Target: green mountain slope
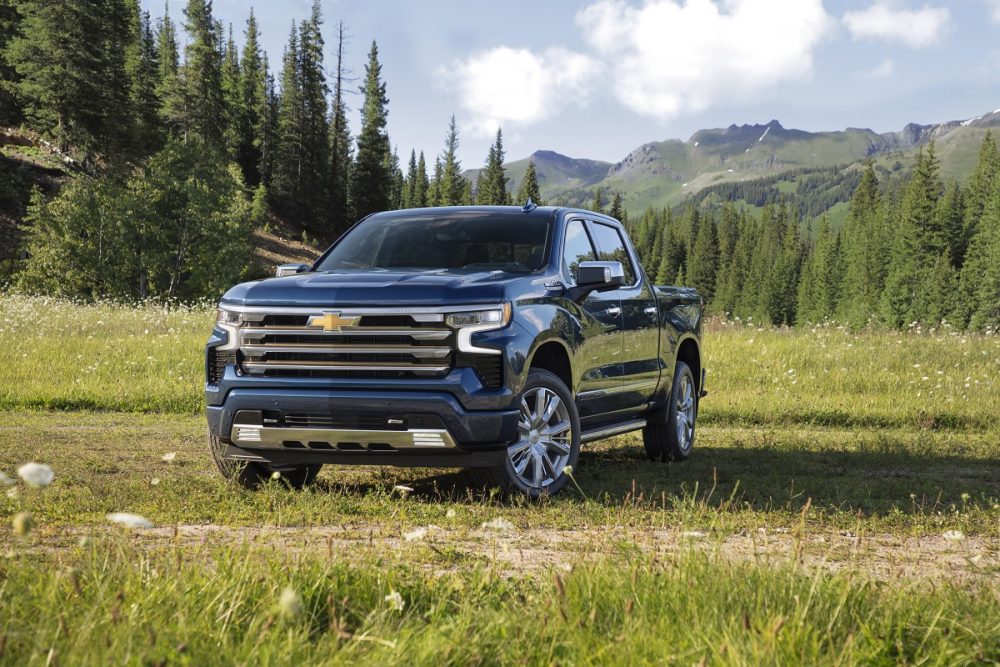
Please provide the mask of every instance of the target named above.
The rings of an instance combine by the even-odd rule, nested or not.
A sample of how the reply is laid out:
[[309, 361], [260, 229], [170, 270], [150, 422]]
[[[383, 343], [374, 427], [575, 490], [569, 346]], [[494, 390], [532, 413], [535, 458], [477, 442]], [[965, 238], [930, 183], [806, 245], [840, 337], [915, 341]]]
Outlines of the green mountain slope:
[[[855, 180], [850, 174], [865, 160], [871, 159], [888, 174], [910, 169], [917, 153], [933, 139], [944, 179], [963, 181], [971, 171], [987, 128], [1000, 127], [1000, 109], [972, 119], [929, 125], [910, 124], [899, 131], [879, 134], [869, 129], [851, 128], [842, 131], [810, 132], [785, 128], [775, 119], [768, 123], [701, 130], [685, 141], [675, 139], [644, 144], [615, 164], [570, 158], [550, 151], [533, 153], [543, 196], [549, 202], [583, 206], [592, 200], [595, 188], [623, 192], [627, 209], [635, 214], [647, 208], [680, 205], [688, 196], [703, 201], [699, 194], [726, 184], [755, 182], [763, 178], [776, 192], [804, 194], [825, 188], [830, 191], [812, 199], [802, 214], [816, 216], [816, 201], [826, 201], [831, 208], [849, 196], [853, 186], [845, 187], [845, 182]], [[514, 189], [527, 166], [527, 158], [506, 164]], [[829, 170], [830, 183], [816, 183], [826, 174], [808, 170]]]

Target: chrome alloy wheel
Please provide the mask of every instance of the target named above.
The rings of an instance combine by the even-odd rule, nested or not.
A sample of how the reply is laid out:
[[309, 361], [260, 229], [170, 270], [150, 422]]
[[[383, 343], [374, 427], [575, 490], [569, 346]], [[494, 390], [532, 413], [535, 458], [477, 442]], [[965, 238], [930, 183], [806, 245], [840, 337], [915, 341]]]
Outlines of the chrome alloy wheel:
[[681, 376], [677, 399], [675, 406], [675, 424], [678, 447], [683, 451], [690, 449], [693, 440], [695, 421], [695, 408], [694, 387], [690, 375], [686, 373]]
[[556, 393], [544, 386], [527, 391], [520, 401], [519, 439], [507, 447], [507, 452], [514, 472], [524, 485], [540, 489], [545, 488], [559, 478], [570, 457], [573, 434], [569, 410]]

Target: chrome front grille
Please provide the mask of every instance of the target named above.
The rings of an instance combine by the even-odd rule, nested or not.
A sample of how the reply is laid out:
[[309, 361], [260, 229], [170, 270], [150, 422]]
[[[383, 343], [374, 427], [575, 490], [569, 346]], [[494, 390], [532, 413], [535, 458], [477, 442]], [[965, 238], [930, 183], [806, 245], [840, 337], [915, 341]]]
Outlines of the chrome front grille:
[[314, 313], [245, 314], [246, 322], [239, 330], [240, 368], [249, 375], [277, 377], [350, 377], [373, 378], [430, 377], [446, 375], [452, 369], [455, 332], [445, 324], [443, 315], [438, 313], [383, 313], [336, 311], [335, 324], [339, 318], [350, 323], [331, 329], [323, 323], [328, 312], [318, 310]]

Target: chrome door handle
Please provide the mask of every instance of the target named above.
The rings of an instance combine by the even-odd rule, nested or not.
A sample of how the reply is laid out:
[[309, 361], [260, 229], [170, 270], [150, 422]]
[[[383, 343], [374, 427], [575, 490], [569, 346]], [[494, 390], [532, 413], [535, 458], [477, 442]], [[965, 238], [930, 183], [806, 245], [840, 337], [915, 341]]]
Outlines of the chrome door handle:
[[658, 310], [655, 306], [651, 306], [644, 309], [643, 313], [650, 315], [657, 314]]
[[603, 311], [603, 314], [617, 316], [621, 314], [621, 308], [617, 306], [613, 306]]

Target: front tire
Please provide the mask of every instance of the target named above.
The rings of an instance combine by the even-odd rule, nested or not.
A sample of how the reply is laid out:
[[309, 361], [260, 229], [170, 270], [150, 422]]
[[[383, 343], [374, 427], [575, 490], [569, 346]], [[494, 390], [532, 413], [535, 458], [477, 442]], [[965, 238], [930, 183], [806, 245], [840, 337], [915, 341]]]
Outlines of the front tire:
[[489, 485], [500, 487], [502, 491], [521, 493], [533, 499], [557, 493], [568, 483], [569, 477], [564, 471], [567, 466], [575, 466], [579, 455], [580, 445], [580, 426], [578, 410], [570, 391], [559, 377], [545, 369], [531, 369], [519, 401], [520, 415], [517, 440], [509, 444], [503, 467], [479, 470], [480, 475]]
[[655, 461], [684, 461], [690, 456], [694, 444], [695, 434], [695, 425], [698, 408], [698, 390], [691, 368], [682, 361], [677, 361], [669, 403], [651, 416], [643, 430], [643, 441], [648, 457]]
[[274, 472], [278, 472], [281, 480], [292, 488], [300, 489], [312, 483], [320, 472], [323, 464], [312, 464], [292, 467], [284, 466], [278, 467], [255, 462], [238, 461], [225, 458], [224, 454], [226, 446], [219, 437], [209, 433], [208, 440], [210, 454], [217, 468], [225, 478], [247, 489], [255, 489], [271, 478]]

